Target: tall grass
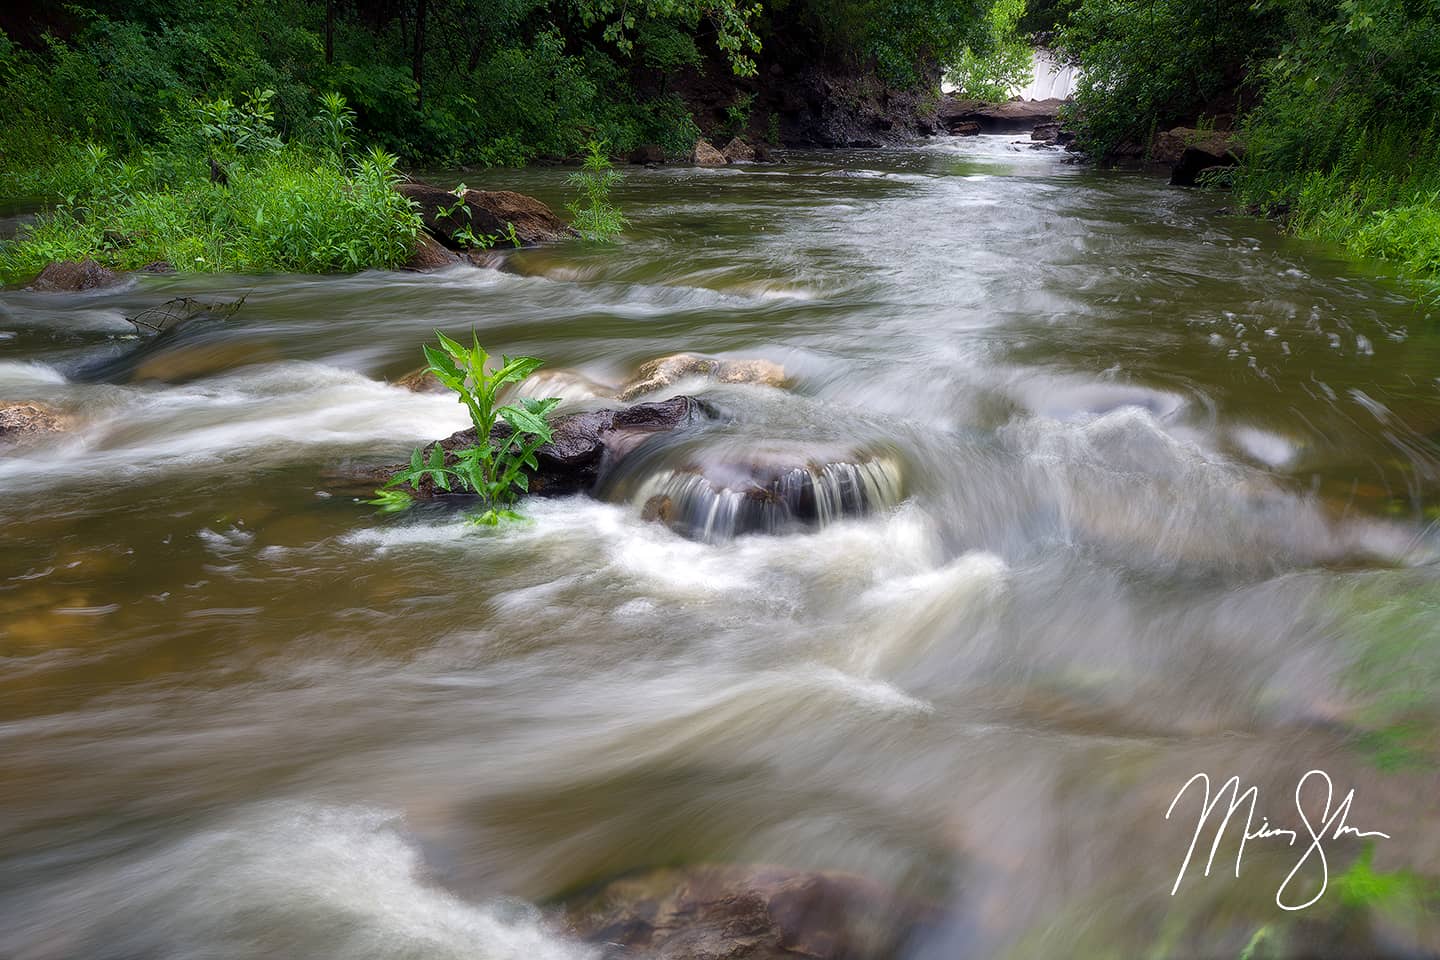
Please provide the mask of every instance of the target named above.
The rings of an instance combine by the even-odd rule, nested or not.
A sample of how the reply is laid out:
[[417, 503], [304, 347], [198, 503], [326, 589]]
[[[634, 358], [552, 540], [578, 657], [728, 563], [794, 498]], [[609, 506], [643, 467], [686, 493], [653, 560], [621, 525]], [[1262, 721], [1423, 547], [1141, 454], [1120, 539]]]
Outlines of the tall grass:
[[[327, 130], [323, 148], [263, 137], [255, 149], [238, 149], [236, 143], [250, 142], [243, 132], [205, 135], [203, 125], [197, 141], [175, 136], [163, 147], [118, 159], [96, 146], [67, 146], [57, 161], [26, 184], [32, 191], [60, 198], [14, 239], [0, 244], [0, 281], [25, 282], [51, 261], [92, 258], [115, 269], [132, 269], [161, 260], [180, 270], [250, 272], [328, 272], [397, 267], [407, 258], [419, 233], [420, 220], [410, 201], [391, 189], [398, 178], [396, 158], [375, 148], [349, 162], [333, 128]], [[225, 183], [212, 180], [211, 157], [224, 157]]]

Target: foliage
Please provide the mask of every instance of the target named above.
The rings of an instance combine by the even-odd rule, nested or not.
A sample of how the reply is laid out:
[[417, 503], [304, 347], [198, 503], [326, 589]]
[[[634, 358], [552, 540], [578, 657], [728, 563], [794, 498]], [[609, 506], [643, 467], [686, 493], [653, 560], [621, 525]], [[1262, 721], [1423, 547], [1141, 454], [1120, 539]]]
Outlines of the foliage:
[[356, 113], [348, 105], [344, 97], [339, 93], [332, 91], [322, 95], [320, 99], [321, 110], [313, 119], [318, 132], [318, 140], [334, 159], [342, 162], [354, 136]]
[[1248, 60], [1273, 46], [1277, 19], [1265, 8], [1248, 0], [1155, 0], [1142, 4], [1129, 0], [1080, 0], [1057, 36], [1061, 54], [1082, 64], [1075, 95], [1078, 104], [1080, 144], [1090, 153], [1101, 157], [1125, 145], [1146, 146], [1156, 130], [1168, 129], [1218, 103], [1226, 103], [1233, 112], [1236, 85]]
[[[285, 145], [270, 132], [258, 107], [267, 98], [257, 97], [240, 107], [210, 101], [195, 105], [197, 133], [121, 160], [94, 143], [65, 153], [65, 160], [52, 174], [52, 184], [65, 188], [63, 201], [24, 228], [14, 240], [0, 243], [0, 278], [10, 282], [30, 279], [49, 261], [93, 258], [115, 268], [130, 269], [161, 260], [183, 270], [257, 272], [274, 271], [323, 272], [399, 266], [409, 256], [421, 224], [411, 202], [394, 191], [397, 159], [375, 148], [352, 162], [302, 144]], [[206, 159], [217, 154], [226, 157], [226, 183], [213, 182]]]
[[1015, 88], [1026, 86], [1033, 77], [1032, 52], [1031, 45], [1018, 35], [1018, 26], [1026, 11], [1026, 0], [996, 0], [986, 16], [986, 52], [978, 53], [970, 46], [965, 47], [958, 62], [948, 71], [948, 77], [960, 96], [992, 102], [1004, 102]]
[[628, 223], [610, 197], [611, 188], [624, 177], [614, 170], [600, 143], [591, 140], [581, 171], [571, 175], [567, 181], [578, 189], [579, 197], [566, 205], [574, 219], [573, 225], [586, 240], [598, 243], [612, 241]]
[[[547, 415], [560, 399], [522, 399], [519, 404], [499, 404], [499, 396], [506, 387], [522, 382], [543, 364], [535, 357], [503, 357], [496, 371], [486, 370], [490, 357], [472, 333], [472, 346], [468, 348], [438, 332], [439, 347], [424, 345], [427, 369], [456, 394], [469, 413], [475, 431], [476, 443], [452, 452], [453, 461], [437, 442], [427, 456], [420, 448], [414, 451], [409, 465], [392, 477], [371, 502], [389, 511], [404, 505], [410, 495], [405, 488], [417, 491], [426, 479], [444, 492], [470, 493], [480, 498], [481, 511], [472, 518], [477, 523], [495, 526], [503, 519], [519, 519], [509, 507], [519, 494], [529, 490], [526, 469], [537, 470], [536, 451], [552, 437]], [[496, 432], [502, 421], [506, 428]]]

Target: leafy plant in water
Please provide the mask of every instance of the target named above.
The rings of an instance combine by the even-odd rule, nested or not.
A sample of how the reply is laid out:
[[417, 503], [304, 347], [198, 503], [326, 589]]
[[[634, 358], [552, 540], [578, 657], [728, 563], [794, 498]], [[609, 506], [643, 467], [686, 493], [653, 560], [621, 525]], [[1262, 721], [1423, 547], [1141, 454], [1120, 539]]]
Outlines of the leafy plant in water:
[[574, 226], [584, 238], [592, 242], [608, 242], [623, 231], [628, 222], [610, 198], [611, 188], [624, 177], [613, 168], [600, 142], [590, 141], [582, 170], [570, 176], [567, 182], [579, 189], [579, 197], [566, 205], [572, 215]]
[[[520, 515], [509, 508], [519, 494], [529, 490], [526, 469], [537, 470], [536, 450], [552, 438], [547, 417], [560, 398], [522, 399], [517, 403], [498, 405], [498, 396], [506, 386], [522, 382], [544, 363], [533, 357], [502, 357], [500, 365], [492, 372], [486, 369], [491, 358], [472, 333], [472, 346], [468, 348], [438, 332], [439, 346], [424, 345], [428, 371], [456, 394], [471, 416], [477, 442], [468, 447], [453, 451], [453, 462], [437, 442], [427, 455], [417, 448], [408, 466], [395, 474], [369, 502], [388, 512], [408, 506], [410, 495], [405, 486], [416, 489], [427, 480], [445, 492], [472, 493], [481, 499], [481, 510], [471, 518], [477, 523], [494, 526], [504, 519], [518, 519]], [[509, 429], [496, 430], [502, 421]]]

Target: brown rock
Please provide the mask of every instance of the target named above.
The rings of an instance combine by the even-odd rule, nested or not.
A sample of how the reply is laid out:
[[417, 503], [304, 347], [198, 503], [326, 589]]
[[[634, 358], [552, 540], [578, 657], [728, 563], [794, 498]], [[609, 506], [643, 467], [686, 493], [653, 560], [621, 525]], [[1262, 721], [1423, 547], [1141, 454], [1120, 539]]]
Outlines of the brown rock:
[[0, 406], [0, 442], [10, 442], [63, 431], [72, 424], [71, 418], [57, 409], [46, 404], [34, 402], [2, 402]]
[[766, 866], [699, 865], [657, 870], [617, 880], [568, 906], [564, 918], [571, 932], [588, 941], [618, 946], [627, 957], [673, 960], [869, 960], [896, 957], [916, 934], [938, 922], [940, 914], [936, 908], [891, 895], [878, 885], [854, 875], [836, 872], [806, 872]]
[[[537, 449], [538, 470], [527, 472], [530, 493], [544, 495], [561, 495], [591, 491], [602, 471], [633, 450], [651, 436], [684, 426], [706, 416], [704, 406], [692, 398], [680, 396], [658, 403], [643, 403], [620, 409], [606, 409], [551, 417], [552, 440]], [[477, 433], [471, 427], [438, 442], [447, 453], [474, 445]], [[427, 479], [416, 493], [423, 498], [443, 495]], [[387, 480], [400, 466], [390, 466], [373, 472], [374, 478], [380, 482]], [[496, 426], [492, 439], [502, 442], [509, 433], [509, 427], [502, 423]]]
[[949, 130], [950, 134], [954, 136], [977, 136], [981, 131], [981, 127], [979, 123], [975, 121], [958, 121], [950, 125]]
[[666, 158], [662, 147], [655, 144], [645, 144], [632, 151], [628, 158], [629, 163], [637, 165], [660, 164], [664, 163]]
[[785, 379], [784, 367], [767, 360], [757, 359], [735, 361], [711, 359], [690, 354], [675, 354], [649, 361], [640, 367], [633, 378], [620, 388], [619, 398], [626, 401], [669, 386], [686, 377], [704, 377], [727, 383], [757, 383], [772, 386], [783, 386]]
[[406, 374], [394, 381], [392, 385], [417, 393], [446, 393], [450, 390], [432, 373], [425, 366]]
[[419, 182], [397, 184], [397, 191], [415, 202], [426, 228], [440, 243], [453, 250], [461, 250], [464, 245], [454, 237], [456, 233], [468, 227], [475, 235], [491, 235], [499, 237], [496, 243], [509, 244], [505, 237], [509, 225], [513, 224], [516, 236], [523, 246], [559, 241], [571, 235], [570, 227], [542, 202], [531, 197], [510, 191], [490, 191], [466, 190], [460, 198], [454, 192]]
[[1244, 143], [1231, 131], [1205, 130], [1178, 127], [1157, 135], [1151, 149], [1151, 160], [1156, 163], [1171, 164], [1172, 168], [1170, 183], [1174, 185], [1193, 186], [1199, 173], [1208, 168], [1238, 165], [1244, 154]]
[[1057, 122], [1058, 112], [1064, 101], [1053, 99], [1038, 101], [1017, 100], [996, 104], [944, 97], [937, 111], [938, 120], [951, 133], [960, 136], [959, 129], [963, 124], [977, 123], [980, 131], [995, 133], [1018, 133], [1031, 131], [1039, 124]]
[[56, 292], [73, 292], [93, 290], [115, 285], [123, 281], [123, 276], [100, 265], [94, 261], [89, 259], [79, 262], [68, 261], [52, 263], [46, 266], [27, 289], [33, 291]]
[[1057, 140], [1060, 132], [1060, 125], [1058, 122], [1038, 124], [1031, 132], [1031, 139], [1035, 141], [1053, 142]]
[[446, 268], [461, 262], [461, 257], [444, 246], [427, 231], [420, 231], [414, 250], [404, 265], [405, 270], [416, 272], [427, 272]]
[[754, 162], [756, 158], [756, 151], [740, 137], [734, 137], [722, 150], [723, 155], [728, 163]]
[[723, 166], [728, 162], [724, 154], [707, 141], [703, 139], [697, 139], [691, 155], [691, 164], [698, 166]]

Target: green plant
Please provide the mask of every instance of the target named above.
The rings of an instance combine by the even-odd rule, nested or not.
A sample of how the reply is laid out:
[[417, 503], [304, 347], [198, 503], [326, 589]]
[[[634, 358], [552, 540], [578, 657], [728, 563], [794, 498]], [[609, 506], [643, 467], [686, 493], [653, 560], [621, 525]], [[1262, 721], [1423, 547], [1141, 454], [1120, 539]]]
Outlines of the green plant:
[[552, 438], [547, 416], [560, 398], [522, 399], [519, 404], [499, 404], [499, 395], [504, 388], [522, 382], [543, 364], [533, 357], [503, 357], [497, 370], [486, 370], [490, 357], [472, 333], [472, 346], [468, 348], [438, 332], [439, 347], [424, 345], [428, 371], [456, 394], [471, 418], [476, 440], [469, 446], [452, 451], [453, 461], [437, 442], [427, 457], [421, 449], [414, 451], [409, 465], [394, 475], [369, 502], [389, 512], [403, 507], [410, 496], [405, 486], [417, 491], [426, 480], [444, 492], [471, 493], [480, 499], [481, 510], [471, 518], [475, 523], [494, 526], [504, 519], [519, 519], [519, 515], [509, 508], [519, 494], [528, 491], [527, 469], [538, 469], [535, 452]]
[[351, 143], [355, 128], [356, 112], [348, 106], [343, 95], [332, 91], [322, 95], [320, 99], [321, 110], [313, 119], [318, 131], [321, 144], [337, 161], [343, 162], [345, 154]]
[[725, 109], [725, 120], [722, 127], [727, 137], [742, 136], [749, 127], [753, 103], [756, 96], [752, 93], [744, 93], [738, 95], [733, 103]]
[[1032, 47], [1018, 36], [1017, 27], [1026, 10], [1026, 0], [995, 0], [985, 17], [986, 36], [979, 48], [965, 46], [957, 62], [947, 73], [959, 96], [1000, 103], [1009, 98], [1012, 90], [1030, 82], [1033, 77]]
[[609, 242], [623, 230], [628, 222], [611, 200], [610, 191], [623, 177], [613, 167], [605, 153], [601, 143], [590, 141], [581, 171], [571, 175], [566, 181], [579, 189], [579, 197], [566, 205], [572, 215], [574, 226], [584, 238], [592, 242]]

